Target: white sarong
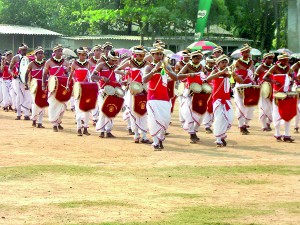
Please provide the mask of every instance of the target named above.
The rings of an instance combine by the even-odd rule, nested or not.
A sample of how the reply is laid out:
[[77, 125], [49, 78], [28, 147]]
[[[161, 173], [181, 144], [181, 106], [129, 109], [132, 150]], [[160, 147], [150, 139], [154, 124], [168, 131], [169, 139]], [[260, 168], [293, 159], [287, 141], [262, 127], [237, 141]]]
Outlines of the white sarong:
[[65, 111], [67, 108], [67, 107], [66, 103], [62, 102], [60, 102], [57, 100], [56, 99], [52, 93], [49, 93], [48, 101], [49, 105], [48, 111], [49, 115], [49, 120], [52, 124], [53, 126], [57, 126], [60, 124]]

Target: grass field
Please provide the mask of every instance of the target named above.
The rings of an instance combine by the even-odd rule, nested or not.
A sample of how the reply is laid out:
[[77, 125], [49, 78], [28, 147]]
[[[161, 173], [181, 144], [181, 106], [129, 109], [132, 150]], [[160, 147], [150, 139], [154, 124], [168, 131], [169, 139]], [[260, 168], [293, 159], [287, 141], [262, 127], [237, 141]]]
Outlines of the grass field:
[[149, 145], [133, 143], [132, 136], [127, 135], [121, 116], [116, 117], [114, 131], [117, 139], [100, 139], [92, 126], [90, 130], [92, 135], [88, 137], [77, 137], [74, 122], [74, 113], [67, 111], [63, 120], [64, 132], [53, 133], [46, 116], [44, 124], [46, 129], [31, 128], [31, 122], [14, 120], [15, 114], [0, 111], [1, 124], [0, 131], [0, 224], [44, 224], [48, 225], [61, 224], [114, 224], [151, 224], [169, 224], [173, 225], [192, 224], [220, 225], [231, 224], [265, 225], [274, 224], [300, 224], [300, 134], [294, 134], [295, 143], [276, 143], [271, 132], [262, 132], [255, 111], [255, 117], [251, 123], [250, 135], [244, 136], [240, 135], [235, 122], [228, 135], [228, 148], [216, 148], [212, 134], [205, 134], [202, 127], [199, 133], [201, 140], [200, 144], [190, 144], [188, 136], [180, 127], [175, 110], [165, 145], [165, 150], [155, 153]]

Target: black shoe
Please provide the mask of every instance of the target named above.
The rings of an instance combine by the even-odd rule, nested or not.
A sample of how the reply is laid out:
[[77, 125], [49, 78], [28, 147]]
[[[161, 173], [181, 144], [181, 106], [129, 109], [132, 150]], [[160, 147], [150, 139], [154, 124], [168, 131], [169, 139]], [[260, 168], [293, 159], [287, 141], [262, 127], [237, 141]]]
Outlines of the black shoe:
[[294, 128], [295, 132], [294, 130], [294, 133], [299, 133], [299, 128]]
[[58, 132], [58, 127], [57, 126], [53, 126], [53, 130], [54, 132]]
[[24, 120], [30, 120], [30, 117], [28, 116], [24, 116]]
[[8, 107], [3, 107], [3, 109], [6, 113], [7, 112], [9, 111], [8, 108]]
[[14, 110], [11, 105], [9, 107], [8, 105], [8, 110], [13, 111], [14, 111]]
[[37, 128], [46, 128], [40, 123], [39, 122]]
[[59, 123], [58, 128], [59, 130], [63, 130], [64, 129]]
[[81, 129], [78, 129], [78, 133], [77, 131], [78, 135], [77, 133], [78, 136], [83, 136]]
[[163, 142], [161, 141], [159, 141], [159, 147], [160, 149], [164, 149]]
[[128, 130], [128, 134], [130, 135], [134, 135], [135, 134], [130, 127]]
[[245, 127], [241, 127], [240, 130], [241, 134], [244, 135], [248, 135], [248, 132], [246, 128]]
[[225, 139], [221, 139], [221, 140], [223, 144], [223, 146], [227, 146], [227, 141], [226, 143]]
[[141, 142], [141, 143], [148, 144], [152, 144], [154, 142], [149, 141], [151, 140], [146, 139], [142, 139]]
[[101, 132], [99, 136], [100, 138], [104, 138], [105, 135], [104, 132]]
[[247, 128], [249, 128], [249, 126], [245, 126], [244, 129], [244, 130], [248, 135], [250, 133]]
[[284, 137], [283, 140], [284, 142], [288, 142], [291, 143], [295, 141], [295, 139], [293, 139], [290, 137]]
[[166, 136], [170, 134], [169, 132], [166, 132], [165, 135]]
[[135, 140], [134, 138], [134, 143], [137, 143], [138, 145], [140, 138], [136, 138]]
[[111, 133], [110, 132], [106, 134], [106, 138], [115, 138], [115, 136]]
[[88, 132], [87, 128], [84, 128], [83, 134], [88, 135], [86, 136], [92, 135]]
[[18, 116], [14, 119], [16, 120], [20, 120], [21, 118], [21, 116]]
[[206, 127], [208, 128], [205, 128], [206, 134], [209, 134], [213, 133], [213, 132], [210, 127]]
[[196, 143], [201, 139], [198, 138], [196, 134], [190, 134], [190, 141], [191, 139], [190, 143]]
[[277, 137], [275, 137], [277, 141], [278, 142], [282, 142], [281, 136]]
[[36, 121], [34, 119], [32, 122], [32, 126], [35, 127], [36, 127]]
[[218, 143], [217, 141], [216, 146], [217, 147], [223, 147], [225, 145], [222, 143]]
[[160, 145], [158, 143], [157, 145], [153, 145], [154, 152], [155, 151], [161, 151]]

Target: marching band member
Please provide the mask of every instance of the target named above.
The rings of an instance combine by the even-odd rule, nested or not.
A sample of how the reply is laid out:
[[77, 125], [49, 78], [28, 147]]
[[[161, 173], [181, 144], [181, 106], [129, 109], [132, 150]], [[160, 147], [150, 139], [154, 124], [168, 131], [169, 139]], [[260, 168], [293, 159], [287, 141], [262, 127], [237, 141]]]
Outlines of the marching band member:
[[[272, 121], [272, 102], [271, 98], [265, 98], [261, 96], [260, 98], [259, 105], [259, 118], [262, 124], [262, 130], [265, 131], [270, 131], [272, 130], [270, 126], [270, 125]], [[256, 69], [255, 74], [255, 79], [260, 86], [264, 82], [263, 78], [265, 74], [271, 67], [275, 56], [274, 53], [265, 53], [263, 56], [263, 63]]]
[[[182, 60], [176, 63], [175, 66], [175, 73], [178, 74], [181, 69], [190, 61], [190, 52], [188, 50], [184, 50], [183, 52], [182, 50]], [[184, 118], [183, 118], [181, 110], [182, 110], [182, 105], [184, 97], [183, 97], [182, 93], [178, 93], [179, 111], [179, 121], [181, 122], [181, 126], [183, 126], [184, 122]], [[186, 79], [179, 81], [178, 90], [180, 86], [181, 85], [185, 86]]]
[[[176, 81], [177, 79], [175, 72], [173, 72], [170, 66], [163, 64], [164, 54], [164, 48], [159, 47], [149, 50], [153, 58], [153, 62], [145, 68], [145, 73], [143, 79], [143, 83], [148, 83], [147, 108], [148, 117], [147, 117], [150, 135], [153, 137], [153, 146], [154, 150], [160, 150], [164, 148], [163, 143], [165, 136], [166, 131], [170, 123], [171, 117], [171, 105], [170, 100], [168, 95], [167, 84], [167, 75], [172, 79]], [[163, 76], [161, 73], [162, 68], [165, 70], [165, 74]]]
[[[63, 49], [63, 45], [57, 44], [53, 49], [53, 55], [50, 59], [46, 61], [43, 73], [43, 80], [42, 87], [46, 92], [46, 80], [48, 76], [67, 77], [68, 71], [69, 73], [70, 66], [68, 62], [62, 58]], [[49, 117], [49, 121], [52, 123], [54, 132], [58, 132], [58, 130], [63, 130], [63, 127], [61, 126], [62, 120], [62, 118], [67, 107], [66, 103], [58, 101], [53, 94], [49, 92], [48, 100], [49, 106], [48, 111]]]
[[[191, 61], [184, 66], [178, 74], [178, 80], [186, 79], [187, 80], [183, 96], [184, 96], [184, 102], [182, 103], [182, 107], [181, 112], [183, 115], [184, 120], [183, 129], [187, 131], [190, 135], [191, 143], [195, 143], [200, 141], [197, 135], [198, 129], [202, 122], [204, 113], [206, 112], [207, 100], [209, 99], [202, 99], [202, 96], [200, 93], [191, 93], [190, 89], [191, 83], [197, 83], [198, 85], [202, 85], [204, 78], [205, 80], [204, 73], [204, 69], [201, 64], [201, 60], [203, 56], [202, 52], [200, 50], [191, 53]], [[204, 107], [206, 108], [202, 114], [199, 110], [196, 110], [194, 106], [201, 109]], [[195, 100], [198, 95], [201, 99]]]
[[[102, 46], [100, 45], [96, 45], [92, 48], [91, 52], [93, 52], [93, 56], [88, 60], [90, 67], [90, 75], [93, 72], [101, 57], [102, 51]], [[96, 126], [97, 121], [99, 114], [99, 108], [97, 105], [95, 109], [90, 112], [92, 112], [93, 122], [93, 126]]]
[[[77, 49], [78, 59], [73, 62], [71, 66], [71, 71], [69, 77], [68, 76], [67, 88], [69, 88], [70, 81], [74, 78], [75, 82], [89, 82], [90, 78], [89, 75], [89, 71], [90, 67], [89, 62], [87, 59], [87, 51], [81, 47]], [[89, 116], [89, 112], [83, 112], [79, 107], [79, 100], [75, 98], [75, 110], [76, 118], [77, 130], [78, 136], [82, 136], [84, 134], [88, 136], [90, 134], [88, 131]], [[82, 134], [82, 126], [81, 122], [82, 116], [84, 122], [83, 127], [84, 129]]]
[[[108, 117], [102, 110], [103, 105], [105, 101], [104, 96], [104, 87], [109, 84], [115, 84], [117, 81], [114, 70], [118, 64], [119, 60], [119, 58], [116, 52], [112, 51], [108, 53], [107, 61], [104, 62], [102, 61], [97, 65], [93, 72], [92, 77], [91, 75], [92, 80], [101, 82], [100, 83], [100, 89], [98, 97], [99, 115], [99, 117], [96, 126], [96, 130], [101, 132], [99, 137], [104, 138], [105, 133], [106, 131], [106, 137], [108, 138], [112, 138], [116, 137], [111, 133], [111, 131], [113, 127], [113, 122], [112, 118]], [[113, 110], [117, 110], [115, 109], [110, 109]]]
[[[128, 112], [130, 119], [131, 128], [134, 133], [134, 143], [140, 143], [138, 142], [152, 144], [148, 139], [146, 134], [148, 129], [146, 107], [147, 95], [143, 89], [141, 93], [137, 94], [133, 93], [132, 94], [130, 90], [126, 92], [125, 99], [125, 107]], [[145, 54], [145, 50], [143, 46], [135, 46], [133, 52], [134, 56], [129, 60], [128, 60], [117, 68], [115, 72], [125, 77], [129, 71], [129, 76], [127, 80], [129, 86], [134, 82], [138, 82], [142, 88], [142, 82], [143, 72], [144, 68], [150, 64], [149, 62], [144, 60]], [[135, 109], [135, 104], [139, 105], [136, 113]], [[141, 140], [140, 135], [143, 135]]]
[[[230, 98], [230, 84], [229, 79], [231, 75], [228, 69], [229, 59], [226, 55], [222, 55], [216, 59], [216, 65], [213, 71], [212, 71], [207, 79], [207, 82], [213, 82], [213, 89], [212, 93], [213, 105], [214, 123], [213, 126], [214, 134], [216, 138], [216, 143], [217, 147], [227, 146], [225, 139], [227, 137], [226, 133], [230, 128], [232, 124], [234, 118], [234, 114], [233, 109]], [[241, 82], [240, 77], [234, 77]]]
[[[26, 73], [26, 84], [30, 83], [32, 79], [33, 78], [34, 78], [42, 80], [43, 69], [45, 65], [44, 55], [44, 51], [42, 47], [38, 46], [34, 51], [35, 56], [35, 60], [29, 63]], [[45, 113], [45, 109], [40, 107], [33, 100], [32, 105], [32, 115], [31, 120], [33, 121], [31, 126], [35, 127], [40, 128], [44, 128], [44, 126], [42, 125], [44, 113]]]
[[[212, 97], [211, 95], [207, 103], [208, 105], [207, 110], [204, 116], [203, 120], [203, 124], [205, 127], [205, 132], [209, 134], [214, 132], [211, 130], [211, 126], [213, 122], [213, 104]], [[204, 68], [205, 72], [206, 79], [208, 77], [213, 70], [215, 66], [215, 59], [213, 58], [207, 58], [206, 60], [206, 64]], [[212, 87], [212, 83], [208, 83], [211, 85]]]
[[213, 51], [212, 58], [216, 59], [222, 55], [223, 53], [223, 48], [221, 46], [217, 46], [217, 47], [213, 49]]
[[[300, 91], [300, 61], [296, 62], [291, 68], [294, 72], [294, 87], [295, 91]], [[300, 97], [299, 95], [298, 104], [298, 112], [296, 117], [295, 118], [295, 125], [294, 127], [295, 133], [299, 133], [299, 129], [300, 115]], [[299, 94], [300, 96], [300, 93]]]
[[289, 62], [289, 55], [283, 54], [277, 57], [278, 60], [275, 65], [270, 68], [263, 78], [264, 80], [273, 84], [273, 91], [274, 95], [273, 102], [273, 111], [272, 113], [273, 117], [273, 121], [275, 132], [274, 136], [278, 142], [282, 141], [282, 136], [280, 132], [280, 126], [283, 122], [285, 130], [283, 137], [283, 142], [294, 142], [290, 135], [290, 121], [297, 113], [297, 102], [295, 102], [295, 110], [293, 110], [293, 99], [291, 98], [289, 99], [287, 98], [281, 101], [286, 101], [289, 103], [281, 107], [279, 104], [279, 100], [276, 99], [276, 93], [283, 92], [289, 92], [290, 88], [290, 78], [292, 70], [290, 69]]
[[17, 112], [17, 116], [15, 120], [19, 120], [21, 119], [22, 107], [24, 111], [24, 120], [30, 120], [30, 119], [29, 115], [32, 101], [30, 93], [27, 86], [22, 83], [19, 76], [19, 69], [20, 63], [23, 57], [26, 57], [26, 55], [28, 47], [26, 44], [21, 44], [19, 48], [19, 53], [12, 58], [9, 68], [9, 72], [13, 77], [12, 83], [12, 87], [16, 97], [16, 101], [15, 105]]
[[98, 63], [102, 62], [106, 62], [108, 60], [108, 56], [111, 51], [113, 47], [112, 43], [108, 42], [105, 42], [107, 43], [104, 43], [102, 47], [103, 51], [103, 53], [100, 59], [99, 61], [98, 59]]
[[13, 102], [12, 99], [12, 94], [14, 94], [12, 91], [12, 76], [10, 72], [9, 74], [9, 67], [12, 57], [13, 57], [12, 52], [13, 51], [6, 51], [5, 54], [5, 56], [2, 56], [1, 62], [2, 80], [3, 78], [2, 84], [3, 102], [3, 109], [7, 112], [10, 110], [8, 109], [12, 109]]
[[242, 78], [242, 82], [241, 83], [237, 83], [234, 89], [234, 101], [236, 105], [236, 115], [238, 119], [238, 125], [240, 129], [240, 132], [244, 135], [246, 135], [250, 133], [247, 128], [249, 127], [248, 122], [252, 119], [254, 110], [254, 106], [246, 106], [244, 103], [243, 98], [238, 91], [237, 88], [238, 87], [246, 86], [254, 83], [253, 77], [254, 71], [253, 61], [250, 57], [250, 53], [251, 47], [247, 44], [245, 44], [240, 50], [242, 57], [238, 59], [235, 65], [235, 69], [234, 73]]

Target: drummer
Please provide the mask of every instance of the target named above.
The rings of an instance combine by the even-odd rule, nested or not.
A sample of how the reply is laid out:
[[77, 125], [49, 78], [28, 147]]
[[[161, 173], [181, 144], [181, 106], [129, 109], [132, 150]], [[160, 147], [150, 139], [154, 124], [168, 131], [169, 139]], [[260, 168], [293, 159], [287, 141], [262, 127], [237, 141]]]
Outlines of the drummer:
[[[45, 92], [46, 90], [46, 82], [45, 82], [48, 77], [48, 76], [67, 77], [67, 75], [70, 69], [70, 66], [68, 62], [62, 58], [63, 51], [63, 47], [60, 43], [53, 48], [53, 53], [52, 57], [48, 60], [46, 61], [43, 73], [43, 79], [42, 87]], [[52, 93], [49, 93], [48, 100], [49, 106], [48, 111], [49, 117], [49, 121], [52, 123], [54, 132], [58, 132], [58, 130], [63, 130], [63, 127], [61, 126], [62, 120], [62, 118], [67, 107], [66, 103], [58, 101]]]
[[2, 84], [3, 102], [3, 109], [7, 112], [10, 110], [12, 110], [13, 103], [12, 99], [12, 95], [15, 93], [11, 90], [12, 82], [12, 76], [8, 71], [11, 60], [13, 56], [13, 55], [12, 51], [6, 51], [4, 57], [3, 55], [1, 60], [1, 64], [2, 80], [3, 78]]
[[[42, 79], [43, 70], [45, 65], [44, 55], [44, 51], [42, 47], [38, 46], [34, 51], [35, 56], [35, 60], [29, 63], [26, 73], [25, 78], [25, 82], [27, 85], [31, 83], [32, 78], [43, 80]], [[46, 128], [42, 125], [43, 121], [43, 117], [45, 112], [45, 108], [41, 108], [35, 104], [35, 100], [32, 103], [32, 116], [31, 118], [33, 127], [42, 128]]]
[[[114, 70], [115, 70], [117, 66], [119, 61], [119, 57], [117, 53], [116, 52], [112, 50], [112, 51], [108, 53], [107, 61], [104, 62], [102, 61], [96, 66], [91, 77], [92, 80], [101, 82], [100, 83], [100, 89], [98, 97], [99, 115], [99, 117], [96, 126], [96, 130], [101, 132], [99, 137], [104, 138], [105, 136], [105, 131], [106, 133], [106, 137], [109, 138], [115, 138], [115, 137], [111, 132], [113, 127], [113, 123], [112, 119], [107, 117], [102, 111], [102, 107], [104, 102], [104, 86], [107, 84], [111, 82], [117, 82], [116, 76]], [[109, 71], [109, 75], [108, 77], [104, 76], [102, 72], [104, 72], [105, 71]]]
[[[228, 69], [229, 59], [226, 55], [222, 55], [216, 59], [216, 65], [214, 69], [210, 74], [207, 79], [208, 83], [212, 81], [213, 85], [212, 97], [213, 101], [214, 125], [214, 134], [216, 138], [216, 143], [217, 147], [222, 147], [227, 145], [226, 138], [227, 137], [226, 132], [231, 128], [234, 117], [233, 109], [230, 98], [230, 83], [229, 79], [231, 75]], [[237, 80], [240, 80], [242, 78], [236, 77]]]
[[13, 95], [15, 94], [15, 105], [17, 112], [17, 116], [15, 120], [21, 120], [22, 108], [24, 112], [24, 120], [30, 120], [29, 113], [30, 115], [31, 104], [32, 102], [31, 95], [28, 89], [28, 86], [25, 86], [25, 84], [21, 82], [21, 80], [19, 76], [20, 71], [19, 70], [20, 63], [23, 57], [26, 57], [26, 52], [27, 54], [28, 47], [26, 44], [22, 43], [19, 47], [19, 49], [18, 54], [13, 57], [10, 64], [9, 68], [9, 72], [12, 76], [13, 78], [12, 83]]
[[[102, 51], [102, 46], [100, 45], [96, 45], [92, 48], [91, 52], [93, 52], [93, 56], [88, 60], [90, 67], [90, 74], [92, 74], [92, 73], [99, 61], [101, 57]], [[99, 108], [97, 105], [96, 107], [93, 111], [92, 109], [93, 125], [94, 126], [96, 126], [97, 121], [99, 114]]]
[[202, 67], [201, 62], [203, 55], [200, 50], [190, 53], [191, 61], [184, 66], [178, 74], [178, 79], [181, 80], [185, 79], [187, 80], [183, 96], [184, 99], [182, 104], [182, 108], [181, 112], [184, 119], [183, 129], [187, 131], [190, 135], [191, 143], [196, 143], [200, 141], [197, 135], [198, 130], [202, 122], [204, 114], [200, 114], [192, 110], [193, 105], [192, 97], [189, 89], [192, 82], [198, 83], [201, 86], [205, 78], [203, 65]]
[[[164, 53], [164, 49], [160, 47], [156, 47], [150, 51], [153, 58], [153, 63], [145, 67], [145, 73], [143, 79], [143, 83], [148, 83], [147, 106], [147, 111], [148, 115], [147, 119], [149, 128], [150, 135], [153, 137], [153, 143], [152, 145], [155, 151], [159, 151], [164, 148], [163, 143], [165, 139], [165, 135], [171, 120], [171, 105], [170, 100], [168, 95], [167, 84], [168, 76], [172, 79], [176, 81], [177, 79], [176, 73], [171, 69], [170, 65], [163, 65]], [[161, 74], [161, 69], [165, 69], [165, 74]]]
[[[175, 65], [175, 73], [178, 74], [181, 69], [190, 61], [190, 52], [187, 50], [183, 50], [182, 53], [182, 60], [178, 61]], [[183, 102], [183, 95], [181, 94], [178, 95], [179, 109], [179, 121], [181, 122], [181, 126], [183, 126], [184, 122], [184, 119], [181, 112], [182, 108], [181, 106]], [[182, 80], [181, 80], [178, 86], [178, 90], [181, 85], [185, 86], [186, 79]]]
[[[214, 132], [211, 129], [211, 128], [213, 121], [213, 106], [212, 97], [211, 95], [207, 103], [208, 104], [207, 111], [204, 116], [203, 121], [203, 125], [205, 126], [205, 130], [207, 134], [210, 134]], [[204, 68], [206, 79], [214, 69], [214, 68], [216, 65], [215, 59], [213, 58], [206, 58], [206, 64]], [[208, 84], [212, 86], [212, 84], [210, 83]]]
[[236, 115], [238, 119], [238, 125], [240, 129], [241, 134], [246, 135], [250, 133], [247, 128], [249, 128], [249, 124], [248, 126], [249, 121], [253, 118], [254, 106], [245, 106], [243, 99], [243, 96], [241, 96], [237, 89], [237, 87], [245, 86], [254, 84], [256, 82], [253, 80], [254, 68], [253, 61], [250, 57], [250, 52], [251, 48], [248, 44], [244, 44], [244, 45], [240, 50], [242, 57], [237, 60], [235, 64], [235, 68], [234, 73], [240, 77], [242, 78], [242, 82], [240, 83], [236, 80], [234, 80], [238, 83], [235, 85], [234, 92], [234, 101], [237, 107], [236, 110]]
[[[272, 121], [272, 102], [271, 98], [265, 98], [261, 96], [259, 103], [259, 116], [262, 126], [262, 130], [265, 131], [270, 131], [272, 130], [270, 126], [270, 125]], [[255, 78], [256, 82], [260, 85], [264, 82], [263, 78], [266, 72], [270, 69], [273, 64], [274, 57], [275, 57], [274, 53], [265, 53], [263, 56], [263, 63], [259, 66], [258, 67], [255, 72]]]
[[[285, 54], [282, 54], [277, 57], [278, 60], [275, 65], [270, 68], [263, 78], [264, 80], [273, 84], [273, 93], [275, 94], [279, 92], [288, 92], [290, 88], [289, 86], [290, 84], [290, 80], [289, 76], [293, 75], [292, 74], [292, 70], [290, 69], [289, 62], [289, 56]], [[277, 99], [273, 98], [273, 112], [272, 110], [274, 128], [275, 130], [275, 134], [274, 136], [278, 142], [282, 141], [287, 142], [294, 142], [294, 140], [290, 135], [290, 121], [286, 121], [282, 119], [280, 114], [278, 105], [276, 104], [276, 100]], [[285, 130], [283, 137], [281, 134], [280, 130], [280, 126], [282, 122], [283, 122]], [[281, 81], [277, 80], [274, 79], [277, 74], [278, 77], [282, 77]], [[273, 76], [273, 78], [270, 77]]]
[[[299, 92], [300, 88], [300, 61], [296, 62], [291, 68], [294, 72], [294, 77], [293, 75], [294, 81], [294, 89]], [[298, 112], [296, 117], [295, 118], [295, 127], [294, 129], [295, 133], [299, 133], [299, 129], [300, 115], [300, 97], [299, 95], [298, 102]], [[299, 94], [300, 96], [300, 93]]]
[[102, 62], [106, 62], [108, 60], [108, 56], [113, 47], [112, 43], [111, 42], [107, 42], [105, 43], [104, 43], [102, 47], [103, 51], [103, 52], [100, 59], [99, 58], [98, 63]]
[[211, 57], [215, 59], [216, 59], [222, 55], [223, 53], [223, 48], [221, 46], [217, 46], [217, 47], [213, 49], [213, 53]]
[[[135, 46], [133, 52], [133, 57], [129, 60], [124, 63], [117, 68], [116, 67], [115, 73], [122, 75], [123, 77], [127, 75], [126, 73], [130, 72], [128, 82], [129, 87], [132, 82], [138, 82], [142, 88], [142, 82], [143, 72], [146, 66], [150, 65], [150, 63], [144, 60], [145, 54], [145, 50], [143, 46]], [[134, 143], [142, 143], [153, 144], [148, 139], [146, 134], [148, 129], [147, 118], [147, 114], [141, 115], [134, 111], [134, 105], [133, 99], [136, 95], [127, 90], [125, 97], [125, 104], [126, 110], [129, 112], [131, 128], [134, 133]], [[146, 96], [145, 90], [141, 93]], [[142, 138], [139, 136], [142, 135]]]
[[[67, 87], [69, 87], [70, 79], [71, 81], [74, 77], [75, 82], [89, 82], [90, 78], [89, 74], [90, 66], [89, 62], [87, 59], [87, 49], [86, 51], [83, 47], [79, 47], [81, 48], [77, 49], [78, 59], [76, 59], [73, 63], [72, 62], [70, 75], [68, 79]], [[91, 113], [81, 111], [79, 107], [79, 103], [80, 103], [78, 99], [75, 99], [75, 112], [76, 116], [77, 132], [78, 136], [89, 135], [91, 134], [88, 132], [89, 114]], [[81, 121], [83, 118], [83, 133], [82, 132], [82, 126]]]

